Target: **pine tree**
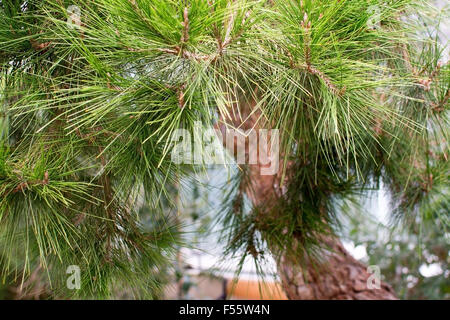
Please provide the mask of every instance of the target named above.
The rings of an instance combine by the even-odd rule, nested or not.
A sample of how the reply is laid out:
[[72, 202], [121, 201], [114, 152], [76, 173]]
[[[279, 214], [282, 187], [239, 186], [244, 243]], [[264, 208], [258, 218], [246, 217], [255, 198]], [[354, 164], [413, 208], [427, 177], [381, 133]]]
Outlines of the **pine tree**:
[[[172, 214], [177, 203], [173, 199], [182, 179], [207, 169], [201, 164], [175, 164], [171, 159], [175, 131], [182, 128], [194, 134], [199, 120], [203, 128], [279, 129], [281, 166], [274, 175], [261, 175], [262, 164], [242, 164], [224, 187], [226, 198], [216, 216], [223, 226], [223, 238], [228, 242], [225, 254], [250, 256], [260, 263], [269, 255], [275, 258], [284, 289], [290, 299], [396, 298], [388, 284], [382, 283], [380, 289], [370, 290], [366, 285], [371, 274], [343, 248], [337, 237], [341, 213], [383, 182], [392, 198], [392, 215], [407, 228], [428, 217], [448, 228], [448, 115], [450, 92], [450, 67], [445, 62], [444, 50], [434, 30], [436, 9], [424, 0], [273, 0], [194, 0], [190, 1], [162, 0], [1, 0], [0, 5], [0, 113], [0, 267], [4, 280], [22, 283], [39, 269], [48, 283], [51, 296], [108, 297], [127, 289], [133, 297], [159, 298], [179, 247], [185, 244], [179, 220]], [[81, 269], [81, 290], [68, 290], [66, 270], [73, 264]]]

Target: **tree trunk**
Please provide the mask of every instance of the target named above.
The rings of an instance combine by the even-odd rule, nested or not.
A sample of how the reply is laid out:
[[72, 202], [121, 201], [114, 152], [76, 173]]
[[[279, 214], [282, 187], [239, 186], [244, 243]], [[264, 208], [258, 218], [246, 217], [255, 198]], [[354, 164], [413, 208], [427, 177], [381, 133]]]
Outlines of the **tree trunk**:
[[[300, 261], [286, 256], [282, 257], [278, 264], [278, 271], [285, 292], [289, 299], [303, 300], [310, 299], [340, 299], [361, 300], [384, 299], [397, 299], [392, 288], [386, 283], [379, 281], [379, 286], [368, 285], [374, 275], [368, 272], [366, 266], [351, 256], [344, 248], [339, 239], [329, 237], [323, 240], [323, 251], [322, 260], [320, 265], [309, 263], [301, 267]], [[261, 176], [258, 168], [252, 168], [250, 172], [252, 184], [252, 191], [248, 195], [254, 205], [265, 203], [275, 195], [281, 192], [278, 188], [280, 180], [275, 176]]]
[[352, 257], [344, 248], [338, 239], [328, 239], [327, 246], [331, 248], [332, 252], [327, 252], [327, 259], [319, 266], [307, 266], [307, 272], [302, 272], [298, 264], [287, 259], [282, 259], [278, 266], [278, 272], [281, 279], [284, 290], [289, 299], [300, 300], [328, 300], [332, 299], [345, 300], [364, 300], [397, 299], [393, 290], [389, 285], [381, 281], [378, 287], [372, 287], [371, 277], [374, 275], [367, 272], [367, 267]]
[[[368, 272], [366, 266], [354, 258], [346, 251], [338, 238], [327, 237], [323, 241], [324, 247], [321, 264], [320, 265], [309, 263], [301, 265], [299, 260], [295, 261], [292, 257], [283, 256], [278, 262], [278, 272], [285, 292], [289, 299], [305, 300], [316, 299], [350, 299], [361, 300], [384, 299], [397, 299], [393, 290], [388, 284], [380, 281], [378, 286], [367, 285], [373, 275]], [[248, 165], [249, 171], [249, 176], [252, 186], [245, 192], [254, 206], [267, 205], [267, 199], [274, 199], [283, 192], [281, 186], [281, 165], [278, 174], [272, 175], [261, 175], [261, 166], [258, 158], [258, 165]], [[258, 129], [258, 120], [261, 115], [254, 111], [254, 105], [247, 105], [238, 117], [234, 111], [231, 119], [234, 126], [243, 130]], [[257, 146], [250, 146], [246, 144], [246, 161], [250, 158], [252, 152], [256, 152], [258, 157], [261, 151]], [[224, 137], [226, 121], [222, 121], [218, 126]], [[234, 153], [236, 144], [230, 152]]]

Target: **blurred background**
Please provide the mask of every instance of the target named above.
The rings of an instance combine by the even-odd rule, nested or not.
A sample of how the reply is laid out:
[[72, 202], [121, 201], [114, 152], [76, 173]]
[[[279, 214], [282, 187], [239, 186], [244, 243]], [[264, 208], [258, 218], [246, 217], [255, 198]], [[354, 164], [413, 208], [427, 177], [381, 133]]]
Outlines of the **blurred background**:
[[[223, 197], [223, 186], [230, 174], [228, 169], [218, 167], [208, 171], [208, 175], [202, 175], [195, 181], [183, 181], [184, 189], [191, 190], [179, 196], [180, 208], [177, 214], [180, 220], [184, 222], [186, 234], [191, 236], [188, 241], [194, 248], [180, 248], [175, 275], [165, 291], [165, 299], [287, 299], [278, 282], [275, 263], [270, 256], [265, 256], [264, 263], [256, 265], [250, 256], [243, 260], [224, 255], [225, 246], [220, 246], [221, 241], [220, 224], [215, 221], [215, 215], [220, 209], [220, 204]], [[439, 219], [427, 219], [415, 225], [423, 225], [422, 230], [405, 228], [390, 218], [390, 200], [381, 185], [379, 190], [374, 190], [361, 207], [349, 206], [342, 214], [343, 221], [341, 235], [345, 247], [354, 257], [368, 265], [377, 265], [380, 269], [382, 279], [391, 284], [400, 299], [450, 299], [450, 272], [449, 267], [450, 235], [440, 228]]]

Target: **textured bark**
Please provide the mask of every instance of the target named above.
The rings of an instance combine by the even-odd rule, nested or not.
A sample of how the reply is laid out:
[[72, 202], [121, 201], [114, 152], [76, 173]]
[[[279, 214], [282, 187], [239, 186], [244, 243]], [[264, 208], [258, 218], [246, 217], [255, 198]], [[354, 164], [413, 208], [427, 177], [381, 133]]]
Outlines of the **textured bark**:
[[[328, 237], [322, 241], [323, 246], [327, 249], [323, 249], [322, 260], [320, 265], [309, 263], [303, 264], [303, 269], [300, 266], [300, 262], [293, 257], [283, 256], [278, 264], [278, 272], [281, 279], [284, 290], [289, 299], [340, 299], [361, 300], [384, 299], [397, 299], [393, 290], [388, 284], [381, 281], [379, 288], [369, 288], [368, 281], [372, 274], [368, 273], [366, 266], [351, 256], [344, 248], [339, 239]], [[262, 203], [267, 204], [267, 199], [274, 198], [275, 195], [281, 193], [279, 179], [280, 175], [276, 176], [260, 176], [258, 168], [253, 168], [250, 172], [250, 178], [253, 183], [252, 191], [247, 193], [255, 206]], [[308, 272], [301, 272], [306, 269]]]
[[[371, 274], [367, 272], [367, 267], [349, 254], [337, 238], [328, 237], [323, 240], [324, 248], [320, 265], [303, 262], [303, 269], [298, 258], [283, 256], [278, 263], [278, 270], [285, 292], [289, 299], [345, 299], [360, 300], [383, 299], [397, 299], [393, 290], [389, 285], [381, 281], [379, 288], [370, 289], [368, 283]], [[252, 186], [245, 191], [254, 206], [267, 205], [269, 199], [275, 199], [284, 192], [281, 183], [282, 170], [281, 165], [278, 174], [272, 175], [260, 175], [262, 167], [259, 163], [255, 165], [249, 165], [249, 176]], [[231, 120], [233, 126], [245, 130], [259, 128], [258, 121], [261, 115], [254, 111], [254, 105], [247, 103], [247, 108], [241, 109], [239, 115], [233, 114]], [[250, 157], [252, 152], [257, 152], [258, 146], [250, 147], [247, 143], [246, 154], [246, 160]], [[226, 129], [222, 122], [219, 127], [223, 134]], [[233, 154], [236, 146], [233, 146]]]
[[379, 288], [369, 288], [368, 283], [373, 275], [367, 272], [367, 267], [363, 264], [352, 257], [344, 248], [338, 239], [326, 239], [326, 244], [332, 251], [327, 252], [327, 258], [322, 265], [315, 267], [310, 265], [306, 267], [307, 271], [302, 273], [299, 267], [295, 262], [285, 258], [280, 261], [278, 268], [279, 274], [281, 278], [283, 287], [289, 299], [302, 300], [321, 300], [325, 299], [352, 300], [364, 300], [397, 299], [393, 290], [389, 285], [381, 281]]

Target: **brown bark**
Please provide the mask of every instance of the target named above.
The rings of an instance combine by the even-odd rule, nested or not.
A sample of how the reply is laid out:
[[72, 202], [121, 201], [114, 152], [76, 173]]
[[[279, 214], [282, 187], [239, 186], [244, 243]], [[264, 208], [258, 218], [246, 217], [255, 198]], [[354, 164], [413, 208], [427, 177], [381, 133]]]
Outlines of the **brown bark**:
[[[393, 290], [389, 285], [381, 281], [379, 288], [369, 289], [368, 282], [371, 275], [367, 270], [366, 266], [351, 256], [344, 248], [341, 242], [335, 237], [323, 237], [323, 250], [320, 264], [306, 262], [300, 263], [300, 258], [285, 254], [278, 260], [278, 270], [285, 292], [289, 299], [303, 300], [318, 299], [343, 299], [362, 300], [385, 299], [397, 299]], [[281, 184], [282, 168], [281, 164], [277, 175], [261, 175], [261, 166], [259, 162], [255, 165], [249, 165], [249, 178], [252, 186], [245, 191], [254, 206], [267, 206], [268, 199], [275, 199], [284, 192]], [[235, 111], [231, 118], [233, 126], [244, 130], [252, 128], [257, 129], [260, 116], [257, 112], [252, 112], [254, 105], [249, 104], [245, 110], [241, 110], [238, 117]], [[246, 158], [250, 158], [250, 153], [258, 150], [256, 146], [250, 147], [246, 145]], [[222, 122], [220, 129], [224, 134], [225, 128]]]
[[326, 244], [332, 251], [326, 252], [326, 259], [322, 264], [316, 267], [309, 265], [306, 272], [301, 270], [297, 263], [284, 257], [278, 265], [278, 271], [281, 278], [283, 287], [289, 299], [302, 300], [370, 300], [397, 299], [393, 290], [389, 285], [381, 281], [379, 289], [375, 288], [370, 289], [368, 285], [371, 274], [367, 272], [367, 267], [363, 264], [351, 256], [344, 248], [337, 238], [326, 240]]

